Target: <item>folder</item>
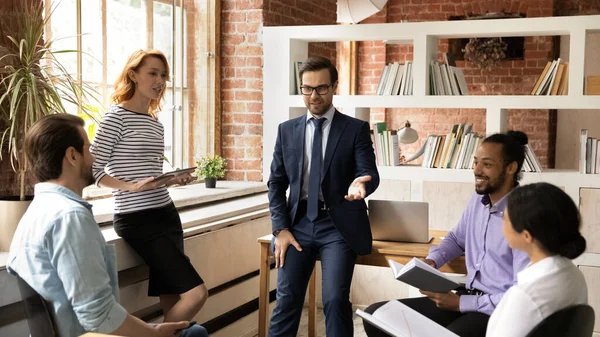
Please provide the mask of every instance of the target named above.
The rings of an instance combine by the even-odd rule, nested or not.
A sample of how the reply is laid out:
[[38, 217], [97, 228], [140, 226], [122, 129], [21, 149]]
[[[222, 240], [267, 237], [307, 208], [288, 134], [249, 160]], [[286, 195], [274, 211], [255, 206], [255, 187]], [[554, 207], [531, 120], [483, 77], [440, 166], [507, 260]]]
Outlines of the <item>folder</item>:
[[441, 272], [419, 259], [413, 258], [410, 262], [403, 266], [402, 264], [392, 260], [388, 260], [394, 276], [398, 280], [417, 288], [421, 290], [434, 292], [445, 293], [457, 288], [461, 285]]

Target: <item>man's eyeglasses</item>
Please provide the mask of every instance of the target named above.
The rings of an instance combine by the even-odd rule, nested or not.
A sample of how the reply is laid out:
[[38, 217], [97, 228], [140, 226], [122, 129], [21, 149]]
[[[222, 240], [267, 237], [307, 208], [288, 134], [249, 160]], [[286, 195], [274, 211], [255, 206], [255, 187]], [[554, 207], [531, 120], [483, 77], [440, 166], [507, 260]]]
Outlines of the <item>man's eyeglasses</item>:
[[301, 87], [301, 91], [302, 95], [304, 95], [308, 96], [312, 95], [313, 91], [316, 90], [317, 94], [320, 95], [324, 95], [328, 93], [329, 89], [333, 85], [322, 85], [317, 87], [303, 86]]

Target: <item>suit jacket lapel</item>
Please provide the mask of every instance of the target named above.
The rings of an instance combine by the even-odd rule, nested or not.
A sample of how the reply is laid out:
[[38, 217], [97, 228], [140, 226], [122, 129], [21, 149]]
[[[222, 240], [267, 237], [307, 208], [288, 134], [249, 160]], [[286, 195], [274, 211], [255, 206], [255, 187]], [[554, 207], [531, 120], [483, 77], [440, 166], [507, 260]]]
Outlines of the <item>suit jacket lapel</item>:
[[293, 133], [293, 139], [295, 147], [296, 153], [297, 158], [299, 158], [298, 163], [297, 173], [301, 178], [303, 171], [304, 154], [305, 140], [306, 116], [302, 118], [298, 118], [298, 119], [294, 126]]
[[327, 143], [323, 166], [322, 165], [321, 183], [323, 178], [328, 170], [334, 153], [340, 138], [348, 122], [347, 118], [336, 110], [331, 126], [328, 138]]

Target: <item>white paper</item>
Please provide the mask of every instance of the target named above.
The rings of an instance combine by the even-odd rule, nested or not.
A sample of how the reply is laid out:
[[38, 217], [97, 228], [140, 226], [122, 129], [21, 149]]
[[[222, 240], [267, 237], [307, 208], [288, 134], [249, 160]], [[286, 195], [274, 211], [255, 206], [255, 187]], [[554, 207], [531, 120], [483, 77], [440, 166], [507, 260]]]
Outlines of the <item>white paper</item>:
[[398, 301], [393, 300], [379, 308], [371, 315], [359, 310], [356, 311], [357, 314], [393, 336], [402, 337], [459, 337], [450, 331], [402, 303]]

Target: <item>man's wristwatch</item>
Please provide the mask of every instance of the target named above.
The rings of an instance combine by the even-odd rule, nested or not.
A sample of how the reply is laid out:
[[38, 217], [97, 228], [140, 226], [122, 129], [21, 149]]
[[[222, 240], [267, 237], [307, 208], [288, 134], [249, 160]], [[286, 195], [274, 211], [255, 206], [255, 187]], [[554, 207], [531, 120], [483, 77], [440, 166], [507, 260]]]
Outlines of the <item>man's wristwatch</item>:
[[277, 237], [282, 230], [286, 230], [284, 229], [278, 229], [274, 231], [272, 232], [274, 233], [272, 233], [274, 237]]

